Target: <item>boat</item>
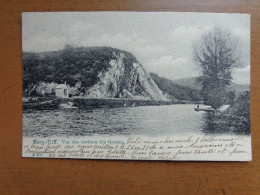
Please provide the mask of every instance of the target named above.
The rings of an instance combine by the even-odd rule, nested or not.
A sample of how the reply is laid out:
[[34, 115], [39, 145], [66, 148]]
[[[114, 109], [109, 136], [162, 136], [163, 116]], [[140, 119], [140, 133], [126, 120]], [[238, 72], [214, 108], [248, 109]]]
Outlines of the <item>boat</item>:
[[198, 112], [201, 111], [209, 112], [213, 112], [216, 110], [211, 107], [205, 108], [199, 108], [199, 105], [196, 106], [198, 107], [193, 109]]
[[58, 99], [51, 99], [53, 100], [43, 101], [29, 101], [23, 102], [23, 109], [29, 109], [46, 110], [50, 110], [59, 108], [60, 102], [60, 100]]
[[197, 109], [199, 108], [194, 108], [194, 110], [198, 112], [201, 111], [212, 112], [216, 111], [215, 110], [211, 108], [209, 109], [199, 109], [201, 108]]

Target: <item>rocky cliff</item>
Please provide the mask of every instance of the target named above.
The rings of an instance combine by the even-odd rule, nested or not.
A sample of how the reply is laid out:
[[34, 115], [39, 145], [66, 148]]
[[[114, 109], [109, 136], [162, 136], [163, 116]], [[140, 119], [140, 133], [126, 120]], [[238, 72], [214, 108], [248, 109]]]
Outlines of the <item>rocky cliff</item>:
[[107, 47], [100, 47], [88, 48], [83, 47], [79, 48], [67, 48], [61, 51], [42, 53], [23, 53], [23, 65], [24, 95], [40, 95], [44, 91], [49, 94], [54, 93], [55, 86], [59, 83], [63, 83], [66, 81], [72, 95], [84, 96], [88, 98], [119, 98], [140, 99], [144, 99], [164, 101], [169, 101], [169, 97], [160, 90], [148, 73], [144, 70], [142, 66], [131, 53], [124, 51]]

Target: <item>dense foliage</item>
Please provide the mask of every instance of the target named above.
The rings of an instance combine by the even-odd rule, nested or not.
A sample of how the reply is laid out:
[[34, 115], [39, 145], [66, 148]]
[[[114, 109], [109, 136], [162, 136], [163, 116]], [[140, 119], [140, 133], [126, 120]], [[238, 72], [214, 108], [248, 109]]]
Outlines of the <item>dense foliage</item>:
[[226, 111], [222, 112], [210, 113], [205, 113], [204, 118], [205, 122], [202, 127], [204, 133], [210, 133], [208, 134], [218, 133], [216, 134], [223, 133], [248, 134], [250, 134], [250, 93], [249, 91], [245, 91], [238, 95], [234, 101]]
[[250, 92], [248, 91], [241, 93], [235, 100], [233, 104], [231, 104], [230, 109], [230, 114], [235, 115], [233, 116], [245, 117], [249, 117], [250, 115]]
[[150, 73], [151, 78], [153, 79], [159, 88], [161, 90], [175, 97], [176, 99], [181, 100], [199, 101], [203, 99], [201, 97], [198, 89], [192, 89], [188, 87], [182, 86], [176, 84], [172, 81], [168, 79], [160, 77], [156, 74], [154, 73]]
[[107, 70], [110, 65], [109, 62], [114, 59], [116, 59], [116, 55], [120, 53], [126, 54], [125, 60], [125, 64], [129, 64], [129, 61], [134, 62], [137, 60], [130, 53], [116, 49], [108, 47], [76, 47], [66, 46], [63, 50], [51, 52], [37, 53], [33, 53], [23, 52], [23, 87], [25, 91], [34, 85], [40, 82], [44, 82], [49, 83], [53, 82], [58, 83], [63, 83], [66, 81], [70, 86], [74, 86], [78, 83], [82, 83], [81, 84], [80, 90], [84, 93], [87, 88], [90, 87], [98, 81], [98, 72]]
[[223, 97], [225, 97], [227, 92], [227, 88], [231, 83], [232, 78], [231, 71], [234, 66], [238, 65], [239, 61], [239, 57], [237, 54], [236, 42], [230, 37], [230, 35], [224, 32], [219, 29], [214, 29], [213, 31], [208, 33], [201, 37], [200, 41], [194, 44], [193, 53], [194, 61], [198, 66], [201, 69], [202, 75], [198, 81], [202, 84], [201, 93], [205, 104], [210, 104], [213, 108], [217, 108], [224, 104], [225, 101]]
[[250, 128], [251, 124], [250, 115], [250, 92], [248, 91], [244, 92], [239, 95], [231, 106], [229, 111], [230, 113], [230, 117], [235, 117], [237, 118], [237, 122], [234, 125], [237, 132], [238, 133], [246, 134], [250, 134]]

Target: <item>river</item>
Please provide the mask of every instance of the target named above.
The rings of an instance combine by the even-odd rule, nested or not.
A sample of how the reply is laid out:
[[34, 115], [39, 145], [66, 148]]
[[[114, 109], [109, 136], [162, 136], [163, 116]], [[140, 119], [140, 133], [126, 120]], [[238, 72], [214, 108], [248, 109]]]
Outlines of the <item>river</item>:
[[32, 137], [55, 137], [59, 136], [63, 137], [86, 136], [94, 136], [98, 135], [102, 136], [129, 135], [152, 136], [150, 137], [165, 136], [183, 135], [202, 134], [209, 133], [205, 128], [211, 128], [210, 123], [208, 123], [209, 117], [205, 117], [207, 113], [194, 111], [196, 105], [186, 104], [179, 104], [175, 105], [149, 106], [132, 107], [106, 108], [90, 110], [80, 109], [68, 109], [46, 110], [42, 111], [36, 110], [25, 110], [23, 113], [23, 136]]

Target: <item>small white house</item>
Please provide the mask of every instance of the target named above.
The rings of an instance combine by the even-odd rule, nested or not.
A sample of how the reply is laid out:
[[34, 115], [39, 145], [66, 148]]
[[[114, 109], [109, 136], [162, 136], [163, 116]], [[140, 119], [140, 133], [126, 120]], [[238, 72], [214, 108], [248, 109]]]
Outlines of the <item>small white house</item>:
[[69, 89], [65, 81], [65, 84], [61, 84], [57, 85], [57, 87], [55, 89], [55, 93], [56, 97], [65, 98], [69, 98]]

